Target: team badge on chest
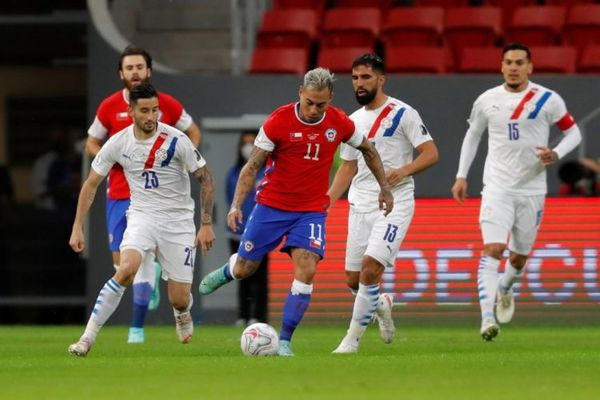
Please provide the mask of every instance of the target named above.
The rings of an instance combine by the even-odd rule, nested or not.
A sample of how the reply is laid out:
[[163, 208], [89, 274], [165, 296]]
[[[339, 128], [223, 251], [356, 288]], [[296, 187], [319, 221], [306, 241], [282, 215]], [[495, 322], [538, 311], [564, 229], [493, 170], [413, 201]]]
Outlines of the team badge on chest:
[[331, 128], [330, 128], [325, 131], [325, 137], [328, 142], [333, 142], [335, 139], [337, 135], [337, 131], [335, 129]]
[[381, 125], [384, 129], [388, 129], [392, 126], [393, 120], [392, 122], [392, 118], [386, 117], [381, 121]]
[[167, 152], [165, 149], [159, 148], [161, 149], [156, 150], [155, 157], [157, 160], [162, 162], [163, 161], [167, 158]]

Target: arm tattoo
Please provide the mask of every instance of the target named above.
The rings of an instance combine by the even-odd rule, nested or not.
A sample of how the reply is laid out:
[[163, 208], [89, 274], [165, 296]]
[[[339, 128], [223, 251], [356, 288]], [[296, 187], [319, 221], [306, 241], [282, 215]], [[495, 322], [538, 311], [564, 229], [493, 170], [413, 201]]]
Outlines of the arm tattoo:
[[385, 176], [385, 171], [380, 157], [374, 146], [366, 139], [362, 139], [364, 140], [358, 148], [362, 153], [366, 164], [373, 174], [381, 187], [388, 186], [387, 180]]
[[200, 196], [201, 200], [201, 221], [202, 225], [212, 225], [212, 218], [214, 202], [214, 177], [206, 165], [196, 171], [194, 175], [201, 185], [201, 192]]
[[233, 209], [239, 209], [249, 193], [254, 191], [256, 176], [258, 172], [265, 162], [269, 153], [255, 146], [251, 154], [249, 159], [242, 169], [237, 183], [234, 196], [231, 207]]

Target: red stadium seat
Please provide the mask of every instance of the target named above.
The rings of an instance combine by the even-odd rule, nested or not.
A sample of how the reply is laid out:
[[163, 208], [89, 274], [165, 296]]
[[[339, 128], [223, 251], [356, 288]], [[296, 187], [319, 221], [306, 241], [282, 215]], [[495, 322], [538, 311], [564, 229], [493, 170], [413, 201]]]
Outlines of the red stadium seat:
[[254, 74], [291, 74], [302, 75], [308, 70], [308, 51], [305, 49], [291, 48], [293, 49], [276, 48], [262, 49], [258, 48], [254, 50], [250, 67], [248, 72]]
[[302, 48], [309, 49], [317, 34], [317, 16], [315, 11], [304, 9], [284, 9], [282, 10], [273, 10], [265, 12], [260, 26], [258, 32], [257, 43], [257, 47], [262, 48], [273, 48], [277, 47], [292, 48]]
[[473, 46], [493, 46], [500, 37], [502, 30], [502, 17], [500, 8], [492, 6], [451, 8], [447, 9], [445, 14], [446, 18], [444, 35], [451, 47], [455, 57], [459, 55], [462, 48]]
[[570, 7], [571, 6], [581, 4], [587, 4], [594, 3], [595, 0], [544, 0], [544, 4], [549, 5], [558, 5]]
[[578, 62], [577, 72], [584, 73], [593, 73], [600, 74], [600, 44], [586, 46], [581, 55], [579, 63]]
[[581, 51], [589, 44], [600, 43], [600, 4], [590, 4], [588, 5], [576, 5], [570, 8], [567, 16], [567, 20], [563, 31], [563, 35], [567, 43], [576, 47]]
[[469, 0], [414, 0], [413, 2], [415, 6], [420, 7], [427, 7], [434, 6], [446, 8], [453, 7], [460, 7], [469, 5]]
[[373, 47], [380, 30], [381, 11], [376, 8], [340, 8], [336, 9], [332, 9], [326, 12], [321, 37], [321, 47]]
[[576, 64], [577, 54], [576, 48], [569, 46], [540, 46], [538, 47], [530, 47], [534, 69], [534, 73], [574, 73]]
[[383, 24], [381, 31], [381, 38], [385, 46], [412, 46], [427, 45], [434, 46], [440, 44], [444, 21], [444, 11], [442, 7], [413, 7], [411, 8], [400, 8], [392, 9], [388, 14]]
[[334, 0], [333, 5], [334, 7], [343, 8], [370, 8], [372, 7], [377, 8], [383, 11], [391, 7], [392, 7], [394, 0]]
[[273, 0], [273, 10], [290, 9], [307, 9], [316, 12], [318, 21], [321, 21], [324, 14], [327, 3], [327, 0]]
[[512, 20], [515, 10], [521, 7], [530, 6], [534, 6], [539, 4], [539, 0], [488, 0], [483, 3], [489, 6], [498, 6], [502, 11], [502, 15], [503, 27], [507, 27]]
[[422, 46], [394, 46], [392, 47], [386, 47], [386, 71], [389, 73], [434, 73], [441, 74], [447, 71], [447, 64], [448, 50], [442, 47]]
[[506, 32], [506, 38], [508, 42], [520, 42], [532, 46], [545, 46], [558, 44], [560, 40], [560, 34], [564, 25], [566, 16], [566, 8], [562, 6], [533, 6], [529, 7], [521, 7], [516, 10]]
[[457, 72], [462, 73], [500, 73], [502, 64], [502, 49], [495, 47], [487, 46], [485, 47], [467, 47], [462, 50], [460, 59], [458, 59]]
[[367, 46], [362, 47], [350, 47], [328, 48], [322, 48], [318, 55], [317, 66], [328, 68], [333, 72], [338, 73], [350, 74], [353, 61], [359, 56], [365, 53], [372, 53], [374, 48]]

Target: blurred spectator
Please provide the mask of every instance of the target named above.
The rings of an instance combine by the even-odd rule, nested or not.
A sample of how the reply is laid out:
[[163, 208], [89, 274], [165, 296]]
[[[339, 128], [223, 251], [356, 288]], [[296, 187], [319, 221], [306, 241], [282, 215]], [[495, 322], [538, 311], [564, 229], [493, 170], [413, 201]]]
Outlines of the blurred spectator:
[[559, 168], [558, 174], [561, 181], [561, 185], [559, 191], [560, 195], [573, 195], [596, 196], [599, 191], [597, 178], [600, 173], [600, 162], [591, 158], [586, 158], [576, 161], [569, 161], [562, 164]]
[[32, 192], [34, 196], [34, 202], [37, 208], [48, 211], [56, 211], [61, 214], [66, 214], [70, 218], [74, 215], [67, 212], [74, 211], [72, 202], [76, 204], [80, 183], [81, 142], [77, 140], [78, 131], [74, 129], [55, 128], [50, 132], [51, 140], [49, 150], [42, 154], [35, 160], [32, 170]]
[[[239, 326], [258, 322], [267, 322], [268, 275], [268, 256], [263, 259], [261, 264], [254, 274], [250, 277], [239, 281], [238, 294], [238, 320], [235, 324]], [[235, 191], [236, 185], [242, 168], [248, 159], [254, 146], [253, 144], [258, 132], [253, 131], [248, 131], [241, 134], [238, 147], [238, 155], [236, 164], [230, 169], [227, 175], [227, 183], [226, 192], [228, 204], [228, 210], [231, 205]], [[254, 194], [247, 196], [242, 208], [243, 216], [243, 222], [241, 228], [238, 232], [243, 232], [248, 217], [251, 213], [256, 203]], [[232, 253], [236, 253], [240, 244], [240, 234], [234, 232], [227, 228], [230, 234], [229, 244]], [[257, 174], [257, 183], [259, 183], [265, 173], [264, 168]]]

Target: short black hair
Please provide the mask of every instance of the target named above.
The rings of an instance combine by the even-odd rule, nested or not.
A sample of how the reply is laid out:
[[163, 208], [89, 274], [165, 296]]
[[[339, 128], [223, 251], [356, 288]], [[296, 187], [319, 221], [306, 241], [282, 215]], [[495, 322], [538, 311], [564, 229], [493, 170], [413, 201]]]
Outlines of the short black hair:
[[132, 106], [136, 104], [139, 99], [147, 99], [151, 98], [156, 97], [158, 98], [158, 94], [155, 88], [149, 83], [140, 83], [140, 84], [131, 89], [129, 99]]
[[358, 57], [353, 61], [352, 68], [362, 65], [367, 66], [372, 68], [372, 70], [376, 71], [382, 74], [385, 74], [385, 65], [383, 59], [377, 55], [373, 53], [365, 53]]
[[148, 52], [145, 49], [131, 45], [128, 45], [123, 51], [120, 56], [119, 61], [118, 67], [119, 71], [122, 69], [122, 65], [123, 61], [126, 56], [137, 55], [141, 55], [145, 59], [148, 69], [152, 69], [152, 58]]
[[531, 52], [529, 48], [525, 45], [521, 43], [517, 42], [513, 42], [508, 44], [503, 48], [503, 57], [508, 51], [515, 50], [521, 50], [526, 52], [527, 58], [530, 62], [531, 60]]

